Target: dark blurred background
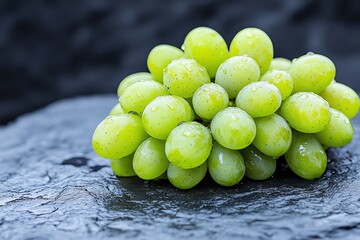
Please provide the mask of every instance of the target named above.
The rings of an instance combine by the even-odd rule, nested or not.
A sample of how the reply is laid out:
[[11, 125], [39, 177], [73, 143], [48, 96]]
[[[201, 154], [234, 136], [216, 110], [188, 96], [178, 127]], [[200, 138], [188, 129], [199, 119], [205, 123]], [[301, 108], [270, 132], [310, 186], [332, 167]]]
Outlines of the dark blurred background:
[[192, 29], [202, 25], [212, 27], [223, 35], [228, 44], [236, 33], [243, 28], [251, 26], [259, 27], [268, 33], [273, 42], [276, 56], [282, 56], [292, 59], [310, 51], [323, 54], [331, 58], [337, 66], [337, 80], [347, 84], [360, 92], [360, 1], [352, 0], [280, 0], [268, 1], [252, 0], [248, 1], [182, 0], [145, 1], [135, 0], [17, 0], [1, 0], [0, 5], [0, 124], [5, 124], [19, 115], [42, 107], [58, 99], [76, 96], [106, 93], [115, 93], [118, 84], [126, 75], [139, 71], [146, 71], [146, 59], [149, 52], [156, 44], [166, 43], [180, 47], [186, 34]]

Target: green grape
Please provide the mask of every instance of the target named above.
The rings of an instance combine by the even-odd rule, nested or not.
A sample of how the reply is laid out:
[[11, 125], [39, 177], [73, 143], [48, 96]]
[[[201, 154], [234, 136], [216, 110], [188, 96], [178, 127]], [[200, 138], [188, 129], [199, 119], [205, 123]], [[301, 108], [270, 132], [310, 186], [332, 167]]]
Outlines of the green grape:
[[255, 122], [249, 114], [242, 110], [236, 107], [227, 107], [216, 114], [212, 121], [210, 126], [212, 134], [214, 138], [218, 143], [227, 148], [235, 150], [243, 149], [244, 148], [251, 144], [255, 137], [256, 133], [256, 129]]
[[168, 137], [166, 141], [165, 148], [166, 155], [171, 163], [179, 167], [186, 169], [193, 168], [199, 166], [205, 162], [210, 153], [212, 146], [212, 138], [209, 130], [201, 124], [197, 122], [187, 122], [181, 124], [172, 130]]
[[288, 165], [293, 172], [302, 178], [310, 180], [321, 177], [324, 172], [325, 172], [327, 164], [327, 157], [322, 145], [318, 142], [314, 136], [310, 134], [306, 134], [295, 131], [293, 133], [293, 140], [289, 151], [284, 155]]
[[254, 82], [249, 84], [242, 89], [239, 93], [236, 99], [236, 106], [246, 111], [252, 118], [267, 116], [273, 114], [280, 107], [282, 99], [281, 94], [278, 88], [274, 85], [268, 82], [264, 81]]
[[276, 169], [277, 163], [276, 159], [273, 157], [266, 155], [260, 151], [252, 145], [250, 145], [250, 146], [240, 151], [244, 157], [246, 169], [245, 174], [247, 177], [253, 180], [265, 180], [271, 177], [274, 173]]
[[215, 83], [221, 86], [228, 92], [230, 99], [234, 99], [242, 88], [252, 82], [258, 81], [260, 76], [260, 70], [255, 60], [247, 56], [235, 56], [228, 59], [223, 63], [219, 66], [215, 79]]
[[180, 58], [184, 56], [184, 53], [179, 49], [173, 46], [162, 44], [164, 45], [159, 45], [153, 48], [149, 54], [148, 58], [147, 59], [147, 64], [148, 68], [152, 75], [154, 80], [158, 82], [163, 83], [163, 71], [166, 66], [172, 61], [176, 59]]
[[212, 151], [208, 159], [208, 166], [209, 172], [214, 181], [223, 186], [233, 186], [239, 183], [244, 176], [245, 172], [245, 167], [244, 160], [242, 156], [239, 151], [228, 149], [222, 146], [216, 142], [214, 142]]
[[269, 70], [275, 70], [286, 71], [290, 69], [292, 63], [291, 62], [291, 61], [285, 58], [281, 58], [280, 57], [272, 59]]
[[337, 147], [344, 146], [349, 143], [350, 143], [354, 135], [354, 130], [351, 123], [347, 117], [341, 112], [335, 109], [330, 108], [331, 118], [329, 123], [326, 128], [322, 131], [314, 134], [314, 135], [321, 144], [332, 147]]
[[168, 95], [169, 94], [163, 85], [155, 81], [143, 81], [134, 83], [125, 89], [125, 90], [118, 100], [123, 110], [127, 113], [131, 112], [135, 112], [141, 115], [147, 105], [158, 96]]
[[270, 70], [263, 75], [262, 76], [260, 80], [262, 81], [266, 81], [270, 83], [275, 85], [279, 90], [281, 94], [282, 100], [284, 100], [292, 94], [293, 88], [293, 82], [290, 74], [284, 71], [278, 70]]
[[122, 109], [120, 104], [118, 102], [112, 109], [110, 113], [108, 114], [111, 115], [123, 114], [124, 112]]
[[256, 136], [253, 142], [253, 145], [262, 152], [267, 155], [275, 157], [278, 157], [286, 153], [289, 148], [291, 144], [292, 138], [292, 132], [290, 127], [286, 120], [277, 114], [275, 114], [268, 116], [254, 119], [256, 126]]
[[236, 34], [232, 41], [230, 45], [230, 56], [237, 56], [246, 55], [252, 58], [256, 61], [260, 68], [261, 74], [265, 73], [269, 68], [271, 62], [273, 58], [273, 45], [268, 35], [263, 31], [259, 29], [255, 28], [245, 28]]
[[112, 159], [111, 162], [111, 167], [113, 171], [115, 174], [116, 175], [120, 177], [127, 177], [136, 176], [136, 174], [133, 168], [133, 158], [134, 154], [132, 154], [119, 159]]
[[201, 86], [206, 83], [210, 83], [210, 79], [208, 74], [205, 68], [192, 59], [188, 59], [181, 58], [172, 61], [164, 70], [163, 81], [164, 85], [170, 94], [179, 96], [184, 98], [188, 98], [192, 97], [196, 90]]
[[194, 94], [192, 101], [194, 110], [197, 115], [204, 120], [209, 121], [214, 117], [216, 113], [228, 106], [229, 102], [229, 97], [225, 89], [218, 85], [214, 83], [209, 83], [201, 86]]
[[298, 131], [306, 133], [315, 133], [324, 130], [329, 123], [331, 115], [330, 114], [330, 108], [328, 102], [316, 94], [308, 92], [300, 92], [292, 95], [285, 100], [281, 106], [278, 113], [283, 117], [289, 122], [290, 126]]
[[171, 163], [170, 163], [167, 171], [167, 175], [170, 182], [176, 187], [183, 190], [192, 188], [196, 186], [205, 177], [207, 170], [207, 164], [205, 161], [204, 163], [197, 167], [189, 169], [184, 169], [175, 165]]
[[165, 153], [165, 141], [157, 139], [150, 137], [141, 144], [137, 149], [134, 155], [133, 162], [133, 166], [134, 170], [139, 177], [143, 179], [148, 180], [154, 179], [162, 175], [167, 170], [169, 163]]
[[212, 29], [207, 27], [198, 27], [189, 32], [184, 41], [183, 47], [185, 52], [185, 55], [189, 58], [195, 59], [200, 64], [205, 67], [210, 77], [211, 78], [215, 77], [216, 72], [220, 64], [226, 60], [229, 56], [228, 48], [226, 42], [219, 33]]
[[194, 120], [194, 113], [191, 107], [188, 102], [184, 99], [180, 97], [176, 96], [169, 95], [167, 96], [160, 96], [155, 99], [151, 102], [148, 105], [144, 110], [142, 117], [142, 122], [145, 129], [148, 134], [153, 137], [162, 140], [166, 140], [171, 131], [181, 122], [188, 122]]
[[336, 71], [335, 67], [332, 61], [328, 58], [322, 55], [310, 53], [303, 56], [293, 61], [289, 71], [293, 80], [294, 86], [293, 92], [309, 92], [320, 93], [325, 90], [332, 80], [334, 79]]
[[118, 97], [120, 97], [126, 88], [132, 84], [136, 82], [143, 81], [152, 80], [152, 78], [153, 78], [151, 74], [147, 72], [137, 72], [139, 73], [135, 73], [128, 76], [121, 81], [118, 87], [117, 93]]
[[141, 120], [139, 116], [132, 114], [122, 114], [120, 115], [113, 115], [109, 116], [98, 125], [94, 132], [92, 139], [92, 145], [94, 150], [99, 156], [110, 159], [119, 159], [129, 155], [133, 153], [142, 142], [149, 137], [143, 128]]
[[360, 109], [360, 102], [359, 97], [355, 91], [349, 87], [343, 84], [334, 81], [319, 95], [324, 98], [329, 103], [331, 107], [340, 111], [343, 113], [350, 119], [354, 118], [356, 116]]

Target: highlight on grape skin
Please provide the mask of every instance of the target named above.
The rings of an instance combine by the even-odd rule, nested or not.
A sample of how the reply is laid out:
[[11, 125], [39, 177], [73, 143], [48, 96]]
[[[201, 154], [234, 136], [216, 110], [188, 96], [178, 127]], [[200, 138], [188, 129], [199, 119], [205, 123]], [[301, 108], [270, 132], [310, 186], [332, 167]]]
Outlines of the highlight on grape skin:
[[265, 181], [273, 176], [279, 163], [279, 158], [285, 159], [289, 170], [302, 179], [311, 180], [320, 178], [326, 170], [328, 160], [325, 149], [344, 146], [350, 143], [356, 133], [350, 122], [360, 111], [360, 102], [358, 94], [349, 87], [335, 80], [336, 74], [335, 63], [324, 55], [310, 52], [291, 61], [281, 56], [274, 58], [274, 47], [270, 38], [263, 30], [255, 28], [245, 28], [236, 34], [229, 45], [217, 31], [208, 27], [197, 27], [184, 36], [183, 46], [175, 46], [161, 44], [152, 48], [146, 60], [148, 72], [139, 72], [131, 74], [120, 81], [116, 92], [119, 100], [108, 111], [109, 115], [95, 128], [92, 140], [93, 149], [101, 157], [109, 159], [112, 170], [117, 177], [138, 177], [146, 181], [167, 181], [175, 187], [184, 190], [202, 186], [201, 182], [210, 181], [224, 187], [241, 187], [240, 183], [246, 178], [252, 181]]

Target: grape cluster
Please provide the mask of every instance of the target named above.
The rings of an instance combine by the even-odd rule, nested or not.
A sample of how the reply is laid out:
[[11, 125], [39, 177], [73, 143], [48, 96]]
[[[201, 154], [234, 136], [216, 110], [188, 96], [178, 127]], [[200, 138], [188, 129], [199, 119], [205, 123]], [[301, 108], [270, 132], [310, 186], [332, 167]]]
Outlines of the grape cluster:
[[332, 60], [320, 54], [309, 53], [291, 61], [283, 58], [273, 58], [273, 45], [268, 35], [260, 29], [248, 28], [241, 30], [233, 39], [229, 48], [221, 35], [214, 30], [206, 27], [198, 27], [188, 33], [181, 49], [168, 45], [159, 45], [152, 49], [147, 60], [148, 72], [135, 73], [122, 80], [118, 88], [119, 103], [115, 105], [108, 117], [100, 123], [94, 132], [92, 142], [95, 152], [100, 156], [111, 160], [111, 166], [115, 174], [120, 177], [137, 176], [145, 180], [168, 179], [176, 188], [189, 189], [198, 184], [208, 172], [214, 181], [223, 186], [233, 186], [239, 183], [244, 176], [254, 180], [265, 180], [274, 174], [277, 164], [277, 158], [284, 156], [289, 167], [294, 173], [305, 179], [313, 179], [321, 177], [327, 166], [326, 148], [344, 146], [353, 139], [354, 130], [350, 121], [359, 111], [360, 106], [358, 94], [349, 87], [334, 80], [336, 70]]

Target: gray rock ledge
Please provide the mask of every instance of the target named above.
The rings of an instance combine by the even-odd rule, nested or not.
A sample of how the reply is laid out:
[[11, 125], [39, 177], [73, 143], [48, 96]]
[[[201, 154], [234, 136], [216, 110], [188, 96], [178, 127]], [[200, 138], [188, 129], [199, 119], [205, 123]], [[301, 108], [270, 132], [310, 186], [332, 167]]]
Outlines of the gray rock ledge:
[[95, 155], [91, 147], [91, 136], [96, 126], [107, 114], [116, 101], [115, 96], [93, 96], [60, 101], [36, 112], [22, 116], [12, 124], [0, 128], [0, 239], [31, 240], [64, 239], [260, 239], [358, 239], [360, 232], [360, 116], [353, 120], [356, 136], [352, 143], [343, 148], [332, 149], [328, 151], [330, 161], [327, 172], [319, 181], [305, 181], [295, 176], [283, 165], [270, 180], [262, 182], [246, 180], [234, 188], [224, 188], [216, 185], [208, 179], [192, 190], [184, 191], [176, 189], [167, 182], [149, 182], [134, 178], [115, 178], [109, 166], [109, 162]]

